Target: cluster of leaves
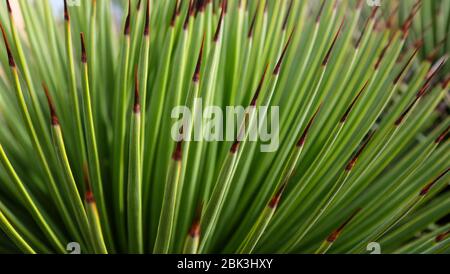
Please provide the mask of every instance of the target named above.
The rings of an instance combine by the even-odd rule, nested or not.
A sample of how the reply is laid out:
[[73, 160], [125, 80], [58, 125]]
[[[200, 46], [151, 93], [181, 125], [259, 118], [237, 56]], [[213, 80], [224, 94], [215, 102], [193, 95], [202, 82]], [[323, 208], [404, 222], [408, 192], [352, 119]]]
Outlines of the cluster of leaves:
[[[450, 144], [447, 138], [450, 119], [438, 106], [447, 103], [449, 79], [446, 68], [448, 40], [438, 50], [432, 51], [448, 31], [449, 16], [435, 16], [436, 5], [448, 10], [448, 1], [402, 1], [401, 7], [368, 7], [364, 1], [190, 0], [111, 1], [80, 0], [80, 6], [68, 6], [65, 0], [59, 16], [53, 15], [50, 1], [7, 0], [1, 4], [0, 15], [4, 45], [0, 58], [0, 253], [64, 253], [68, 242], [79, 242], [84, 253], [254, 253], [364, 253], [369, 242], [379, 242], [384, 253], [442, 253], [450, 251], [449, 224], [441, 221], [450, 211], [450, 193], [445, 190], [449, 181]], [[201, 98], [206, 106], [279, 106], [279, 150], [269, 153], [259, 151], [259, 142], [242, 141], [228, 142], [175, 142], [171, 137], [171, 110], [177, 105], [186, 105], [193, 109], [197, 98]], [[415, 32], [419, 13], [423, 22], [432, 22], [432, 37]], [[253, 112], [248, 112], [242, 128], [254, 125], [256, 118]]]

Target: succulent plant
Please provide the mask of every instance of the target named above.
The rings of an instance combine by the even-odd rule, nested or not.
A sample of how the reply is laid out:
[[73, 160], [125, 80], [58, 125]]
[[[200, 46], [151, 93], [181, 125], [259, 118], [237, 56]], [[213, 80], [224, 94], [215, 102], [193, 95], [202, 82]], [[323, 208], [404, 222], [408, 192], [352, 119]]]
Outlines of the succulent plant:
[[[367, 253], [375, 244], [384, 253], [450, 253], [450, 224], [445, 217], [450, 211], [449, 175], [448, 106], [448, 41], [436, 51], [436, 41], [447, 37], [449, 17], [436, 16], [435, 4], [448, 9], [448, 1], [403, 1], [396, 10], [394, 4], [371, 8], [365, 1], [186, 0], [64, 1], [64, 9], [52, 9], [51, 1], [5, 0], [1, 3], [0, 20], [4, 43], [0, 57], [0, 253], [67, 253], [68, 243], [78, 243], [83, 253]], [[178, 106], [198, 107], [198, 98], [204, 106], [243, 106], [250, 110], [266, 106], [279, 108], [278, 120], [270, 120], [272, 108], [258, 113], [247, 111], [232, 141], [173, 139], [173, 109]], [[269, 152], [259, 150], [268, 140], [251, 140], [244, 129], [253, 126], [262, 120], [278, 133], [278, 148]], [[416, 32], [417, 18], [432, 21], [432, 39]], [[193, 129], [182, 124], [178, 133], [184, 136], [192, 134]], [[196, 119], [209, 123], [213, 116], [193, 116], [189, 121]], [[235, 117], [224, 117], [223, 124]]]

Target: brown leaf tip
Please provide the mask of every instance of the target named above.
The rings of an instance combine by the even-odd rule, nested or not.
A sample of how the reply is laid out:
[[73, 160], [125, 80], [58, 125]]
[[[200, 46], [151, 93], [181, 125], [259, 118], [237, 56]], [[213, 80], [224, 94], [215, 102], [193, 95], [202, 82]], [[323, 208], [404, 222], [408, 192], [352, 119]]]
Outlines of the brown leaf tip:
[[323, 0], [318, 13], [316, 19], [316, 21], [314, 22], [319, 23], [320, 21], [320, 19], [323, 12], [325, 3], [327, 1]]
[[95, 198], [91, 187], [90, 178], [87, 162], [83, 163], [83, 179], [86, 191], [85, 192], [85, 199], [86, 203], [91, 204], [95, 203]]
[[192, 6], [194, 5], [193, 0], [189, 0], [189, 4], [188, 7], [187, 12], [184, 23], [183, 24], [183, 30], [187, 30], [188, 28], [191, 15], [191, 11], [193, 8]]
[[87, 55], [85, 43], [84, 33], [82, 32], [80, 33], [81, 49], [81, 62], [83, 63], [87, 63]]
[[293, 4], [293, 0], [291, 0], [288, 7], [287, 8], [286, 14], [284, 20], [283, 19], [282, 29], [283, 31], [286, 30], [288, 22], [291, 12]]
[[139, 11], [141, 7], [141, 0], [138, 0], [136, 10]]
[[68, 11], [67, 0], [64, 0], [64, 20], [68, 22], [70, 21], [70, 16]]
[[9, 64], [10, 67], [15, 68], [16, 66], [12, 52], [8, 41], [7, 38], [5, 30], [2, 24], [0, 22], [0, 26], [4, 42], [7, 52]]
[[354, 107], [356, 103], [366, 88], [367, 88], [369, 81], [368, 79], [362, 88], [358, 93], [357, 95], [353, 100], [351, 104], [346, 111], [342, 117], [340, 121], [342, 123], [346, 122], [349, 115], [351, 111]]
[[221, 31], [223, 21], [226, 8], [226, 0], [224, 0], [223, 3], [223, 4], [220, 17], [219, 20], [218, 25], [215, 32], [213, 40], [214, 43], [217, 43], [219, 39]]
[[134, 113], [140, 113], [141, 109], [140, 99], [139, 90], [138, 70], [138, 69], [137, 65], [136, 65], [134, 78], [135, 86], [134, 102], [134, 106], [133, 109]]
[[179, 162], [182, 160], [182, 142], [183, 144], [182, 140], [176, 143], [176, 146], [174, 151], [172, 157], [173, 160]]
[[442, 143], [446, 138], [449, 132], [450, 128], [450, 126], [446, 128], [435, 141], [436, 144]]
[[204, 0], [197, 0], [196, 3], [196, 13], [201, 13], [205, 11], [206, 6], [208, 3]]
[[231, 147], [230, 152], [231, 154], [235, 154], [238, 150], [240, 145], [240, 141], [238, 140], [236, 140]]
[[429, 183], [421, 190], [419, 195], [422, 196], [423, 196], [427, 195], [434, 185], [441, 179], [449, 172], [450, 168], [447, 168], [447, 169], [431, 182]]
[[408, 17], [405, 21], [401, 28], [403, 33], [403, 34], [402, 38], [405, 39], [407, 38], [410, 29], [415, 16], [420, 9], [421, 5], [421, 1], [420, 0], [416, 2], [412, 8], [412, 9]]
[[375, 133], [375, 131], [373, 131], [369, 136], [362, 146], [359, 149], [355, 155], [350, 161], [347, 165], [345, 169], [348, 173], [349, 172], [353, 169], [356, 164], [356, 163], [367, 146], [370, 142]]
[[10, 3], [10, 1], [8, 0], [6, 0], [7, 8], [8, 11], [11, 15], [12, 13], [12, 9]]
[[361, 208], [357, 210], [341, 225], [341, 226], [330, 234], [327, 239], [327, 242], [332, 243], [334, 243], [336, 240], [340, 235], [344, 229], [354, 218], [361, 210]]
[[398, 75], [394, 80], [394, 85], [398, 83], [408, 67], [411, 63], [414, 58], [417, 54], [419, 50], [419, 47], [416, 47], [415, 50], [403, 67]]
[[284, 192], [286, 188], [287, 184], [285, 183], [279, 188], [268, 204], [269, 208], [273, 209], [277, 208], [280, 202], [282, 195]]
[[191, 238], [196, 238], [200, 236], [201, 232], [201, 217], [202, 213], [203, 203], [200, 203], [197, 208], [196, 211], [191, 227], [189, 230], [189, 234]]
[[256, 20], [258, 12], [259, 6], [258, 4], [258, 7], [257, 7], [254, 15], [251, 22], [247, 37], [250, 39], [253, 37], [255, 25]]
[[172, 27], [172, 29], [175, 25], [176, 20], [177, 16], [178, 8], [179, 4], [179, 0], [177, 0], [175, 4], [171, 19], [170, 23], [170, 27]]
[[301, 147], [304, 146], [309, 131], [320, 110], [322, 106], [322, 103], [321, 103], [311, 118], [306, 127], [304, 130], [304, 131], [297, 143], [297, 147]]
[[50, 112], [51, 118], [51, 122], [52, 126], [56, 126], [59, 125], [59, 121], [57, 116], [55, 107], [53, 103], [53, 101], [49, 92], [48, 88], [44, 82], [42, 82], [42, 86], [46, 96]]
[[378, 70], [384, 57], [386, 54], [394, 39], [395, 35], [391, 35], [391, 36], [388, 42], [384, 48], [383, 48], [375, 65], [375, 70]]
[[292, 40], [294, 32], [295, 32], [295, 26], [292, 30], [287, 42], [283, 49], [282, 54], [281, 54], [277, 63], [274, 69], [273, 74], [274, 75], [279, 75], [281, 68], [282, 63], [285, 56], [287, 52], [287, 50]]
[[128, 3], [128, 12], [125, 22], [124, 31], [124, 35], [127, 36], [130, 34], [130, 29], [131, 13], [131, 0], [129, 0]]
[[403, 122], [406, 117], [409, 113], [417, 103], [421, 97], [419, 96], [417, 96], [414, 100], [405, 110], [396, 121], [395, 124], [395, 126], [400, 126]]
[[262, 89], [262, 88], [265, 78], [268, 68], [269, 64], [266, 64], [266, 66], [260, 81], [255, 92], [250, 104], [250, 106], [256, 106], [257, 100], [259, 96]]
[[438, 235], [437, 237], [436, 235], [435, 242], [438, 243], [444, 241], [450, 234], [450, 230], [448, 231], [443, 233]]
[[431, 85], [432, 81], [434, 78], [440, 71], [444, 66], [448, 59], [448, 55], [444, 55], [446, 56], [441, 57], [430, 69], [426, 77], [426, 80], [422, 87], [417, 94], [417, 97], [422, 97], [426, 92]]
[[322, 63], [322, 66], [326, 66], [328, 62], [331, 55], [333, 49], [341, 32], [343, 25], [344, 25], [345, 17], [343, 18], [337, 33], [336, 34], [328, 51], [326, 54], [324, 59]]
[[205, 32], [203, 35], [203, 36], [199, 54], [196, 65], [193, 77], [193, 79], [192, 79], [194, 83], [198, 83], [200, 79], [200, 75], [202, 62], [203, 58], [204, 45], [206, 34]]
[[147, 0], [146, 16], [145, 21], [144, 32], [144, 36], [148, 36], [150, 31], [150, 0]]

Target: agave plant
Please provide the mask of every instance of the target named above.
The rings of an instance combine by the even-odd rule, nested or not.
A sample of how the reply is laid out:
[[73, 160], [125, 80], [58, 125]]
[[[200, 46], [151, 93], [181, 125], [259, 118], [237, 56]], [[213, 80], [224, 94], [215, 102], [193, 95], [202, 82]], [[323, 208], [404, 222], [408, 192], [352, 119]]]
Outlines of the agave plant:
[[[450, 120], [440, 105], [448, 106], [448, 44], [434, 53], [435, 58], [422, 58], [421, 52], [430, 52], [428, 38], [413, 34], [419, 13], [433, 1], [407, 1], [399, 16], [391, 6], [369, 7], [365, 1], [185, 0], [116, 1], [100, 0], [58, 1], [65, 6], [53, 10], [51, 1], [9, 0], [1, 2], [0, 19], [4, 45], [0, 58], [0, 253], [65, 253], [69, 243], [78, 243], [83, 253], [363, 253], [377, 245], [385, 253], [450, 253], [450, 223], [443, 218], [450, 212], [449, 174], [450, 144], [447, 138]], [[270, 121], [270, 112], [246, 112], [233, 141], [193, 141], [171, 138], [174, 121], [170, 112], [177, 106], [197, 107], [200, 97], [204, 106], [243, 106], [250, 110], [264, 106], [279, 107], [279, 120]], [[255, 125], [257, 120], [265, 122], [278, 132], [279, 148], [269, 152], [259, 150], [265, 140], [251, 141], [245, 129]], [[439, 34], [448, 33], [439, 18], [432, 9], [426, 18], [431, 19]], [[193, 129], [182, 124], [178, 133], [184, 136], [192, 134]], [[214, 117], [193, 115], [206, 123]], [[440, 5], [448, 8], [448, 1], [437, 1]]]

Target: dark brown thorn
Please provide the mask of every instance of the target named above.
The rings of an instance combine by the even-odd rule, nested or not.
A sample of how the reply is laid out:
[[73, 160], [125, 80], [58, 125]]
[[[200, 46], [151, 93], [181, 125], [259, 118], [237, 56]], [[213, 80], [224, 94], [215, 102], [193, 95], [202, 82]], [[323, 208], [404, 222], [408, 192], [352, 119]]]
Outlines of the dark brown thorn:
[[448, 126], [437, 138], [435, 141], [436, 144], [442, 143], [444, 141], [448, 134], [450, 130], [450, 126]]
[[196, 3], [196, 14], [199, 13], [200, 13], [204, 12], [206, 5], [206, 1], [204, 0], [197, 0]]
[[286, 188], [287, 184], [285, 182], [277, 191], [273, 197], [271, 199], [268, 205], [269, 207], [269, 208], [273, 209], [277, 208], [279, 204], [283, 193]]
[[448, 58], [448, 54], [447, 54], [442, 57], [432, 66], [427, 74], [427, 78], [430, 79], [434, 77], [444, 65], [447, 62]]
[[67, 0], [64, 0], [64, 18], [66, 22], [69, 22], [70, 20], [70, 16], [68, 10], [67, 4]]
[[323, 0], [318, 13], [316, 19], [316, 21], [314, 22], [319, 23], [321, 16], [322, 15], [325, 3], [325, 0]]
[[141, 5], [141, 0], [138, 0], [137, 6], [136, 9], [138, 11], [140, 11]]
[[362, 153], [365, 149], [374, 135], [375, 133], [375, 131], [373, 131], [369, 136], [362, 146], [359, 149], [353, 158], [350, 160], [345, 169], [348, 172], [352, 170], [356, 164]]
[[87, 63], [87, 56], [85, 44], [84, 34], [82, 31], [80, 34], [81, 40], [80, 38], [81, 42], [81, 62], [83, 63]]
[[228, 0], [223, 0], [222, 3], [222, 9], [224, 12], [224, 14], [226, 14], [228, 10]]
[[203, 206], [203, 204], [202, 202], [197, 206], [195, 215], [190, 229], [189, 230], [189, 236], [192, 238], [196, 238], [200, 236], [201, 232], [201, 218]]
[[195, 16], [195, 11], [196, 11], [195, 7], [196, 7], [195, 1], [197, 0], [191, 0], [192, 2], [192, 4], [189, 9], [189, 15], [191, 16]]
[[148, 36], [150, 31], [150, 0], [147, 0], [146, 16], [144, 30], [144, 36]]
[[361, 210], [361, 208], [357, 210], [342, 224], [342, 225], [328, 236], [327, 241], [327, 242], [332, 243], [334, 243], [344, 229], [351, 221]]
[[240, 141], [238, 140], [236, 140], [231, 147], [230, 152], [231, 154], [235, 154], [238, 150], [240, 145]]
[[124, 30], [124, 34], [125, 36], [129, 36], [130, 32], [130, 28], [131, 14], [131, 0], [128, 0], [128, 12], [125, 22]]
[[364, 27], [363, 27], [358, 39], [356, 42], [355, 47], [355, 49], [358, 49], [362, 40], [363, 37], [367, 29], [369, 23], [373, 18], [373, 17], [376, 12], [378, 7], [374, 7], [372, 10], [372, 13], [370, 17], [368, 18], [367, 19], [364, 24]]
[[193, 0], [190, 0], [189, 3], [185, 20], [183, 24], [183, 30], [187, 30], [187, 28], [188, 28], [191, 15], [191, 13], [190, 15], [193, 3]]
[[54, 104], [50, 94], [48, 88], [44, 82], [42, 82], [42, 86], [46, 96], [50, 112], [51, 118], [51, 122], [52, 126], [57, 126], [59, 125], [59, 121], [57, 116]]
[[427, 195], [434, 185], [450, 171], [450, 168], [447, 168], [447, 169], [431, 182], [429, 183], [421, 190], [419, 195], [422, 196], [423, 196]]
[[367, 88], [369, 81], [368, 79], [362, 88], [358, 93], [356, 97], [354, 98], [351, 104], [346, 111], [342, 117], [340, 121], [342, 123], [346, 122], [347, 119], [351, 111], [358, 100], [362, 94], [365, 89]]
[[139, 86], [139, 82], [138, 78], [139, 74], [138, 71], [138, 67], [136, 64], [135, 71], [134, 80], [135, 86], [134, 101], [134, 105], [133, 110], [135, 114], [140, 113], [141, 107], [140, 103]]
[[333, 49], [340, 34], [343, 26], [344, 25], [345, 17], [343, 18], [337, 33], [336, 33], [332, 43], [327, 53], [326, 54], [324, 59], [322, 63], [322, 66], [326, 66], [328, 62], [331, 55]]
[[405, 21], [401, 28], [403, 33], [403, 34], [402, 38], [405, 39], [407, 38], [410, 29], [415, 16], [420, 9], [421, 3], [420, 1], [417, 1], [415, 5], [414, 5], [410, 14], [406, 20]]
[[170, 22], [170, 27], [172, 27], [172, 29], [175, 25], [176, 20], [177, 16], [177, 11], [179, 3], [179, 0], [176, 0], [176, 1], [172, 15]]
[[85, 186], [85, 199], [86, 203], [90, 204], [95, 203], [95, 199], [94, 195], [92, 191], [90, 180], [88, 167], [87, 163], [83, 163], [83, 179]]
[[2, 24], [0, 22], [0, 26], [4, 42], [7, 52], [9, 64], [10, 67], [15, 68], [16, 66], [12, 52], [8, 41], [7, 38], [5, 30]]
[[264, 70], [264, 72], [258, 85], [253, 97], [251, 101], [250, 106], [256, 106], [256, 103], [261, 91], [264, 81], [268, 67], [269, 64], [266, 64], [266, 66]]
[[180, 16], [182, 7], [182, 3], [184, 2], [179, 2], [177, 6], [176, 15], [176, 16]]
[[177, 162], [181, 162], [182, 158], [182, 147], [183, 141], [181, 140], [177, 142], [176, 141], [176, 146], [174, 151], [172, 155], [172, 159]]
[[420, 49], [416, 47], [415, 51], [413, 53], [408, 60], [404, 66], [401, 70], [397, 77], [394, 80], [394, 85], [398, 83], [401, 78], [401, 77], [405, 72], [406, 70], [409, 66], [414, 58], [417, 54], [419, 50]]
[[258, 2], [258, 7], [257, 7], [254, 15], [252, 19], [248, 33], [248, 38], [252, 38], [254, 33], [254, 30], [256, 19], [258, 13], [259, 7], [259, 3], [261, 2]]
[[436, 235], [435, 242], [437, 243], [441, 242], [447, 238], [448, 235], [449, 237], [450, 233], [450, 230], [445, 232], [441, 234], [440, 233], [437, 237]]
[[304, 145], [309, 131], [320, 110], [323, 104], [324, 103], [321, 103], [311, 118], [303, 132], [303, 133], [299, 139], [296, 146], [299, 147], [305, 146]]
[[7, 8], [9, 13], [12, 14], [12, 7], [11, 9], [10, 1], [8, 0], [6, 0]]
[[[226, 8], [223, 6], [221, 12], [221, 13], [218, 24], [213, 40], [214, 43], [218, 42], [221, 30], [223, 20]], [[226, 6], [226, 3], [222, 5], [225, 5]], [[226, 2], [226, 0], [223, 1]]]
[[375, 65], [375, 69], [376, 71], [379, 67], [388, 49], [392, 43], [395, 36], [396, 35], [391, 35], [391, 36], [388, 42], [381, 52], [377, 61]]
[[419, 96], [417, 96], [413, 101], [405, 110], [396, 121], [395, 124], [396, 128], [397, 127], [401, 125], [408, 114], [413, 108], [417, 103], [421, 97]]
[[378, 32], [379, 32], [383, 29], [379, 26], [381, 25], [381, 20], [379, 18], [375, 18], [374, 20], [373, 31]]
[[282, 30], [285, 31], [287, 27], [287, 25], [291, 12], [291, 11], [293, 4], [293, 0], [291, 0], [286, 12], [286, 13], [282, 26]]
[[417, 94], [417, 97], [422, 97], [430, 86], [433, 79], [439, 72], [441, 70], [448, 59], [448, 55], [446, 55], [442, 57], [432, 66], [427, 74], [425, 83], [424, 84]]
[[292, 30], [287, 42], [283, 49], [281, 56], [280, 56], [278, 61], [274, 69], [273, 74], [274, 75], [278, 75], [280, 72], [282, 63], [285, 56], [287, 52], [287, 50], [292, 40], [293, 35], [295, 31], [295, 26]]
[[372, 10], [371, 14], [369, 18], [370, 20], [374, 19], [376, 15], [379, 8], [380, 7], [376, 6], [372, 8]]
[[200, 79], [201, 66], [202, 64], [204, 47], [205, 39], [206, 34], [204, 32], [203, 36], [200, 50], [196, 65], [193, 77], [193, 79], [192, 79], [194, 83], [198, 83]]

